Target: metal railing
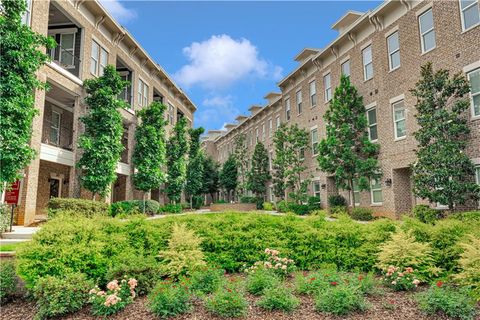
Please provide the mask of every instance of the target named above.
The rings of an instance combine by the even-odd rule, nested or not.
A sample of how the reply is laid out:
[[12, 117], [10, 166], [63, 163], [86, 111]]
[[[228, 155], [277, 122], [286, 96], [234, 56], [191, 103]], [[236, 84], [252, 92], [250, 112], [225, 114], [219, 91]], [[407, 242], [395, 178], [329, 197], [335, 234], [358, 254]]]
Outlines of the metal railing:
[[54, 48], [50, 49], [48, 53], [52, 59], [52, 61], [60, 66], [74, 75], [78, 77], [80, 68], [79, 68], [81, 61], [80, 57], [71, 53], [70, 51], [58, 45]]
[[43, 124], [42, 137], [42, 143], [58, 147], [64, 149], [72, 151], [73, 149], [73, 127], [65, 126], [61, 124], [57, 128], [50, 120], [44, 120]]

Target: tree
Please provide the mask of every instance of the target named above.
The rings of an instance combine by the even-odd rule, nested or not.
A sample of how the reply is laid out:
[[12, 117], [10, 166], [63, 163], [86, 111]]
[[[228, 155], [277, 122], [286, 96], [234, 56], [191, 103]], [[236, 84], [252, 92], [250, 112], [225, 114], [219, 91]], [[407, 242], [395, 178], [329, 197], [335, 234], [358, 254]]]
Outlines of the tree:
[[187, 123], [185, 118], [181, 117], [177, 122], [174, 127], [173, 133], [168, 142], [167, 153], [167, 166], [168, 172], [166, 193], [171, 202], [175, 204], [179, 203], [181, 199], [181, 194], [184, 187], [186, 176], [186, 169], [187, 161], [186, 156], [189, 148], [186, 133], [186, 127]]
[[201, 127], [196, 129], [190, 129], [189, 132], [190, 138], [189, 159], [187, 169], [186, 181], [185, 190], [190, 198], [190, 207], [193, 208], [194, 204], [194, 198], [197, 207], [199, 201], [198, 200], [199, 196], [201, 196], [203, 189], [202, 182], [203, 184], [204, 159], [204, 155], [201, 149], [200, 144], [200, 136], [204, 133], [205, 129]]
[[111, 184], [117, 179], [116, 168], [124, 148], [121, 141], [123, 133], [123, 128], [122, 117], [118, 109], [121, 108], [126, 108], [126, 103], [118, 98], [119, 93], [128, 85], [128, 81], [123, 81], [113, 65], [108, 65], [104, 70], [104, 74], [98, 78], [88, 79], [84, 81], [84, 87], [87, 93], [85, 100], [89, 107], [89, 113], [79, 119], [85, 124], [85, 132], [79, 137], [79, 147], [83, 150], [83, 154], [77, 165], [82, 169], [82, 173], [81, 182], [86, 189], [92, 192], [92, 198], [95, 199], [95, 195], [105, 196], [110, 189]]
[[351, 195], [351, 202], [354, 207], [355, 203], [353, 196], [353, 188], [354, 182], [358, 183], [359, 190], [369, 190], [371, 179], [378, 179], [381, 175], [378, 163], [377, 157], [379, 146], [370, 141], [367, 130], [368, 124], [362, 96], [359, 96], [357, 90], [350, 82], [350, 78], [342, 75], [339, 86], [335, 90], [334, 96], [324, 117], [326, 124], [326, 138], [321, 140], [319, 146], [319, 154], [317, 158], [321, 170], [334, 175], [337, 188], [350, 191]]
[[165, 175], [161, 168], [165, 164], [166, 156], [165, 128], [166, 122], [164, 119], [164, 114], [166, 107], [162, 104], [158, 102], [154, 102], [149, 106], [139, 111], [136, 115], [140, 118], [140, 123], [136, 129], [135, 136], [135, 146], [132, 159], [136, 171], [133, 178], [134, 184], [137, 189], [144, 192], [144, 202], [146, 193], [153, 189], [158, 189], [165, 180]]
[[49, 60], [42, 47], [49, 49], [55, 47], [55, 41], [35, 32], [22, 22], [22, 15], [26, 10], [26, 2], [22, 0], [2, 0], [0, 4], [0, 124], [0, 191], [7, 185], [11, 184], [21, 177], [21, 172], [35, 157], [35, 152], [30, 146], [33, 119], [39, 113], [34, 105], [35, 89], [45, 89], [47, 84], [37, 80], [36, 71]]
[[271, 177], [269, 171], [269, 161], [268, 154], [266, 149], [262, 143], [258, 142], [255, 147], [251, 162], [251, 169], [248, 175], [248, 189], [252, 191], [258, 199], [259, 198], [264, 199], [266, 194], [267, 189], [266, 184]]
[[474, 183], [473, 179], [475, 172], [474, 165], [465, 153], [468, 137], [470, 130], [467, 123], [467, 111], [470, 103], [466, 96], [470, 90], [469, 83], [463, 75], [457, 74], [451, 78], [447, 69], [434, 72], [431, 63], [422, 66], [421, 73], [421, 78], [411, 92], [417, 99], [416, 107], [417, 111], [416, 117], [419, 128], [414, 134], [419, 146], [416, 151], [417, 161], [412, 167], [414, 182], [414, 193], [421, 198], [427, 199], [431, 202], [445, 204], [452, 210], [458, 205], [464, 204], [469, 200], [474, 200], [480, 198], [480, 187]]
[[306, 201], [306, 190], [309, 183], [309, 179], [302, 180], [301, 177], [306, 168], [304, 164], [304, 154], [308, 147], [309, 136], [306, 130], [299, 128], [297, 124], [290, 126], [283, 124], [277, 129], [274, 136], [275, 156], [273, 161], [274, 167], [274, 182], [276, 195], [283, 199], [285, 196], [285, 192], [288, 188], [292, 191], [288, 194], [295, 202], [300, 203]]
[[238, 175], [236, 157], [231, 153], [228, 158], [223, 165], [220, 175], [220, 185], [227, 191], [228, 195], [228, 199], [231, 200], [230, 197], [231, 192], [237, 188], [237, 183]]
[[211, 157], [204, 157], [204, 161], [203, 168], [204, 166], [203, 177], [203, 181], [202, 186], [204, 194], [210, 194], [212, 201], [215, 197], [215, 195], [218, 191], [219, 183], [219, 164], [214, 161]]
[[247, 156], [246, 135], [242, 133], [236, 137], [235, 142], [234, 155], [237, 162], [238, 182], [237, 189], [240, 194], [244, 196], [247, 187], [248, 164], [249, 160]]

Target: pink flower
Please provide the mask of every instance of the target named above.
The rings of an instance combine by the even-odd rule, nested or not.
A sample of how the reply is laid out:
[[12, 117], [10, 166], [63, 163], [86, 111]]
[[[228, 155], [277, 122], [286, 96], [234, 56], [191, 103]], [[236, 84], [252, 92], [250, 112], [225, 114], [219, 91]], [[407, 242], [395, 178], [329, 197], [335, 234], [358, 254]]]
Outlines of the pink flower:
[[285, 266], [284, 264], [282, 267], [282, 270], [286, 270], [287, 268], [286, 264]]
[[399, 277], [403, 277], [404, 275], [404, 273], [399, 273], [398, 275]]
[[119, 288], [118, 281], [116, 280], [114, 280], [110, 282], [107, 285], [107, 289], [110, 290], [118, 290]]
[[438, 281], [436, 284], [436, 285], [438, 288], [442, 287], [444, 283], [442, 281]]
[[396, 285], [398, 283], [396, 281], [392, 281], [391, 283], [392, 285]]
[[128, 281], [128, 284], [129, 286], [132, 290], [137, 286], [138, 282], [136, 279], [132, 278], [131, 277]]
[[338, 283], [334, 281], [330, 283], [332, 286], [336, 286]]
[[104, 305], [107, 307], [114, 305], [120, 301], [122, 299], [115, 294], [110, 294], [112, 295], [108, 295], [106, 298]]
[[413, 273], [413, 268], [409, 267], [408, 266], [405, 270], [406, 273]]
[[97, 294], [99, 296], [104, 296], [106, 294], [105, 291], [101, 290], [102, 291], [98, 291]]
[[417, 285], [421, 282], [417, 279], [415, 279], [411, 282], [416, 286], [419, 286]]
[[90, 290], [89, 293], [90, 294], [96, 294], [97, 292], [98, 291], [94, 288]]

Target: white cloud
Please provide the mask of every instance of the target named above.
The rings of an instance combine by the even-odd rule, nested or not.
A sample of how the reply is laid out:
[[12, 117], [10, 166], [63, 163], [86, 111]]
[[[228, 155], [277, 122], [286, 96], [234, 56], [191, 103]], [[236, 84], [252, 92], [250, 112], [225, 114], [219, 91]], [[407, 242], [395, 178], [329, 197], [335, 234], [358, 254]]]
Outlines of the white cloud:
[[204, 99], [202, 103], [202, 107], [195, 113], [195, 119], [196, 125], [201, 126], [208, 128], [212, 128], [212, 124], [214, 126], [225, 121], [229, 122], [233, 122], [235, 117], [240, 113], [239, 109], [235, 107], [233, 97], [229, 95], [225, 96], [218, 95], [214, 95]]
[[125, 8], [120, 1], [121, 0], [100, 0], [101, 3], [112, 16], [121, 23], [124, 23], [129, 21], [132, 20], [137, 17], [137, 13], [133, 10]]
[[174, 76], [177, 81], [187, 88], [197, 84], [208, 89], [223, 89], [228, 87], [237, 81], [248, 76], [253, 76], [263, 78], [270, 78], [277, 80], [281, 78], [282, 71], [281, 67], [272, 65], [260, 57], [257, 48], [248, 40], [243, 38], [238, 40], [233, 39], [228, 35], [215, 35], [203, 42], [194, 42], [189, 46], [184, 48], [183, 52], [190, 62], [182, 67]]

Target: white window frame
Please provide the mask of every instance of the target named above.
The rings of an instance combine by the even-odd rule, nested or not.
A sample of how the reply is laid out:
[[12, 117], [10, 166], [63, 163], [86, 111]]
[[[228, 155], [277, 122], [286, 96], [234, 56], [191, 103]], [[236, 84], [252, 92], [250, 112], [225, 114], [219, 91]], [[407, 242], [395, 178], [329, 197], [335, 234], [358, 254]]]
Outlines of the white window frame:
[[[475, 112], [474, 97], [480, 96], [480, 89], [479, 91], [474, 93], [471, 90], [469, 94], [471, 103], [471, 114], [473, 119], [479, 119], [480, 117], [480, 108], [477, 115]], [[471, 74], [478, 72], [480, 77], [480, 67], [478, 68], [476, 68], [467, 72], [467, 79], [470, 81]]]
[[[367, 81], [373, 78], [374, 76], [373, 60], [373, 56], [372, 45], [370, 44], [362, 50], [362, 61], [363, 65], [364, 81]], [[368, 77], [367, 72], [367, 67], [371, 65], [372, 72], [370, 77]], [[369, 51], [370, 53], [370, 60], [367, 61], [366, 58], [366, 52]]]
[[258, 143], [259, 139], [259, 130], [258, 126], [255, 130], [256, 135], [255, 139], [255, 143]]
[[[319, 198], [317, 199], [321, 200], [321, 184], [320, 180], [315, 180], [313, 181], [312, 182], [312, 192], [313, 196]], [[316, 189], [315, 185], [318, 185], [318, 192]]]
[[289, 98], [285, 100], [285, 109], [286, 121], [289, 121], [291, 117], [291, 111], [290, 98]]
[[[92, 42], [92, 46], [90, 62], [90, 73], [94, 75], [95, 76], [101, 76], [103, 75], [103, 71], [106, 66], [108, 63], [108, 59], [109, 53], [105, 48], [100, 45], [100, 43], [93, 39]], [[98, 46], [98, 51], [96, 56], [94, 56], [93, 48], [94, 44]], [[102, 55], [103, 53], [106, 57], [106, 64], [102, 64]], [[92, 70], [92, 60], [96, 61], [95, 62], [95, 70]]]
[[[341, 71], [342, 75], [345, 75], [346, 77], [350, 77], [351, 71], [350, 66], [351, 68], [350, 63], [350, 59], [349, 59], [345, 61], [341, 64]], [[348, 64], [348, 75], [345, 71], [345, 67], [343, 66], [347, 66]]]
[[324, 95], [325, 103], [328, 103], [332, 98], [331, 79], [331, 73], [327, 73], [329, 74], [324, 75], [323, 79], [324, 87]]
[[266, 122], [262, 123], [262, 141], [265, 141], [266, 137], [266, 128], [265, 123]]
[[32, 4], [33, 0], [26, 0], [26, 10], [23, 14], [22, 17], [22, 23], [28, 26], [32, 25], [31, 24], [31, 18]]
[[149, 87], [146, 82], [139, 78], [138, 80], [137, 93], [138, 97], [137, 99], [137, 103], [139, 107], [145, 107], [148, 105]]
[[[389, 70], [392, 71], [397, 69], [400, 68], [401, 64], [400, 50], [400, 46], [399, 31], [397, 30], [386, 37], [388, 53], [389, 63]], [[396, 36], [397, 41], [398, 45], [398, 48], [393, 50], [390, 48], [390, 44], [389, 39], [390, 39], [395, 36]], [[397, 53], [398, 53], [399, 58], [399, 62], [398, 66], [393, 66], [393, 61], [392, 56]]]
[[168, 117], [169, 123], [173, 126], [174, 124], [174, 120], [175, 108], [169, 101], [168, 103]]
[[[433, 11], [433, 10], [430, 6], [430, 8], [426, 10], [421, 14], [418, 17], [418, 22], [420, 37], [422, 54], [429, 52], [436, 48], [436, 35], [434, 22]], [[430, 12], [431, 12], [432, 18], [432, 26], [430, 29], [422, 31], [421, 28], [421, 21], [422, 17], [429, 13]], [[434, 38], [434, 43], [435, 43], [433, 47], [427, 50], [425, 48], [424, 36], [431, 32], [433, 32]]]
[[301, 89], [296, 92], [296, 96], [297, 114], [299, 115], [301, 114], [303, 110], [302, 107], [303, 98], [302, 95], [302, 91]]
[[[368, 137], [371, 142], [377, 142], [379, 134], [378, 133], [378, 121], [376, 105], [374, 105], [366, 109], [366, 113], [368, 128]], [[376, 122], [373, 124], [370, 123], [368, 115], [370, 111], [374, 111], [375, 113]], [[372, 139], [371, 136], [371, 127], [374, 126], [375, 126], [377, 135], [376, 139]]]
[[280, 127], [281, 123], [280, 116], [277, 116], [276, 119], [276, 129], [278, 129]]
[[315, 107], [317, 104], [316, 84], [316, 83], [315, 79], [314, 81], [313, 79], [309, 84], [309, 92], [310, 98], [311, 108]]
[[273, 170], [273, 151], [269, 151], [269, 170]]
[[[370, 185], [371, 205], [382, 205], [383, 203], [383, 194], [382, 185], [380, 180], [372, 179], [371, 178]], [[374, 191], [380, 191], [382, 194], [382, 202], [375, 202], [374, 199], [374, 195], [373, 197]], [[374, 183], [373, 183], [374, 181], [378, 183], [379, 187], [379, 188], [374, 189], [373, 187]]]
[[477, 0], [471, 4], [466, 7], [462, 9], [462, 0], [459, 0], [459, 5], [460, 13], [461, 17], [462, 29], [464, 32], [474, 28], [480, 25], [480, 18], [478, 22], [467, 28], [466, 29], [465, 22], [465, 11], [475, 6], [477, 6], [477, 11], [480, 16], [480, 1], [478, 0]]
[[271, 118], [268, 120], [269, 126], [269, 137], [272, 137], [273, 133], [273, 121]]
[[[75, 49], [76, 33], [74, 32], [70, 32], [66, 33], [60, 33], [59, 56], [58, 60], [62, 65], [65, 69], [74, 69], [75, 67], [75, 58], [76, 60], [75, 53]], [[63, 42], [62, 40], [64, 35], [73, 35], [72, 46], [73, 44], [72, 48], [65, 49], [63, 46]], [[67, 65], [63, 64], [62, 58], [62, 54], [64, 51], [68, 52], [70, 55], [71, 53], [73, 65]]]
[[[402, 140], [406, 138], [407, 137], [406, 116], [406, 109], [404, 100], [399, 100], [392, 103], [393, 118], [394, 126], [394, 133], [395, 141]], [[405, 124], [405, 133], [404, 135], [399, 137], [397, 134], [397, 127], [399, 122], [401, 122], [402, 120]], [[403, 119], [395, 119], [395, 111], [398, 109], [403, 109]]]
[[[361, 192], [359, 188], [358, 182], [359, 181], [355, 180], [353, 182], [353, 201], [355, 205], [355, 206], [359, 206], [361, 202]], [[357, 197], [356, 195], [357, 193]]]
[[[60, 144], [60, 140], [61, 120], [61, 112], [60, 112], [53, 110], [51, 112], [50, 131], [49, 139], [51, 140], [52, 134], [52, 130], [56, 130], [56, 141], [50, 141], [50, 143], [51, 143], [58, 146]], [[54, 114], [58, 116], [58, 120], [56, 124], [53, 122]]]
[[[318, 155], [318, 151], [317, 148], [319, 143], [318, 130], [318, 128], [312, 128], [310, 132], [311, 140], [312, 156], [314, 156]], [[314, 131], [316, 134], [316, 141], [314, 141]], [[316, 145], [317, 147], [315, 147]]]

